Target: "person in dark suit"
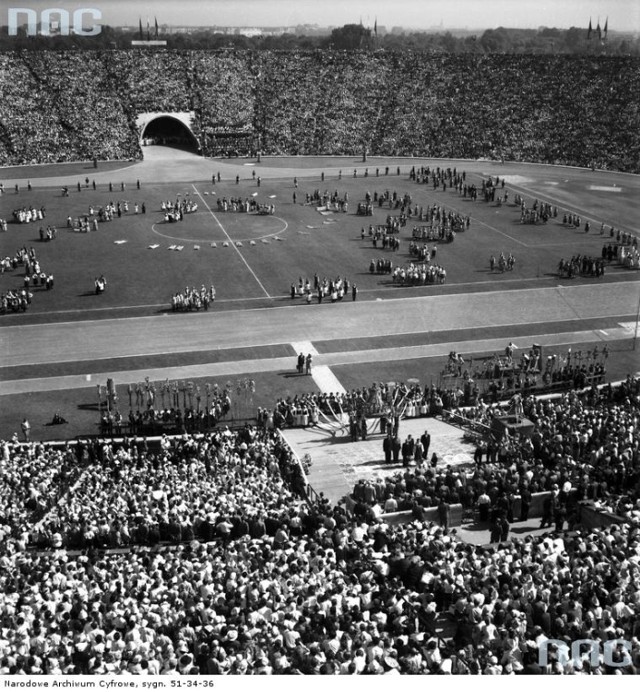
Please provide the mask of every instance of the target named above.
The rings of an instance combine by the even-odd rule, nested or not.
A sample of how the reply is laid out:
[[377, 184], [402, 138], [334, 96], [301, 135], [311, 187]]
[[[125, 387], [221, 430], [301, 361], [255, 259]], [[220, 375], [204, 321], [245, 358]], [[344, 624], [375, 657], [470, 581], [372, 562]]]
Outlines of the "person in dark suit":
[[520, 521], [527, 521], [532, 499], [532, 495], [527, 484], [524, 484], [520, 490], [521, 504], [520, 517]]
[[503, 517], [501, 521], [501, 533], [500, 540], [503, 542], [507, 542], [510, 528], [510, 524], [508, 520]]
[[544, 500], [543, 505], [543, 513], [541, 523], [539, 528], [544, 528], [551, 525], [555, 515], [556, 509], [556, 499], [554, 494], [550, 493]]
[[414, 455], [414, 442], [412, 436], [408, 435], [407, 439], [405, 441], [402, 445], [402, 449], [403, 465], [407, 468], [413, 459]]
[[366, 440], [368, 430], [366, 418], [364, 416], [360, 418], [359, 425], [359, 429], [361, 437], [363, 441]]
[[383, 441], [383, 448], [385, 459], [385, 463], [387, 464], [391, 463], [393, 447], [393, 439], [391, 435], [387, 435]]
[[402, 444], [398, 435], [395, 435], [392, 440], [392, 445], [393, 463], [398, 463], [400, 454], [402, 448]]
[[438, 516], [440, 525], [445, 529], [448, 529], [450, 524], [450, 505], [443, 499], [441, 499], [438, 505]]
[[431, 440], [431, 436], [426, 429], [424, 433], [421, 437], [421, 441], [423, 449], [423, 457], [427, 460]]
[[501, 537], [502, 533], [502, 519], [499, 515], [494, 517], [491, 524], [490, 529], [490, 543], [496, 543], [500, 542]]

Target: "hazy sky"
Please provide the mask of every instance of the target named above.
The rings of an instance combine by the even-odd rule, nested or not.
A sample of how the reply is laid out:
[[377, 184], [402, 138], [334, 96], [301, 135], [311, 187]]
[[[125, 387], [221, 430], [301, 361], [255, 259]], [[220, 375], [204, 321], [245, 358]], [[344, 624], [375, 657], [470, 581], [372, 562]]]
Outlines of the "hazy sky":
[[72, 10], [82, 6], [102, 10], [102, 23], [114, 25], [137, 25], [140, 17], [145, 25], [148, 15], [152, 24], [156, 16], [159, 24], [185, 25], [268, 26], [315, 24], [322, 26], [335, 26], [362, 21], [372, 27], [377, 17], [378, 26], [390, 28], [394, 26], [421, 29], [443, 24], [445, 28], [494, 28], [501, 26], [516, 28], [536, 28], [540, 26], [567, 28], [573, 26], [586, 27], [591, 16], [594, 28], [599, 17], [602, 27], [608, 16], [609, 30], [640, 31], [640, 0], [270, 0], [86, 0], [79, 2], [64, 0], [8, 0], [6, 6], [38, 9], [56, 7]]

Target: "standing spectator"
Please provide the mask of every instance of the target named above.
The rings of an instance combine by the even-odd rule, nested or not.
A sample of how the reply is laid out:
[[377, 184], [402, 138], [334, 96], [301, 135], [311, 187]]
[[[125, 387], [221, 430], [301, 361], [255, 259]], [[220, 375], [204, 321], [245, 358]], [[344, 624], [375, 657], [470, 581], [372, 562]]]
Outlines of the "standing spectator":
[[414, 453], [414, 458], [416, 466], [420, 467], [424, 460], [424, 456], [423, 447], [421, 439], [417, 439], [415, 442]]
[[543, 513], [540, 528], [543, 528], [551, 525], [555, 515], [556, 509], [556, 499], [554, 494], [550, 493], [544, 500], [543, 505]]
[[481, 522], [487, 522], [489, 518], [489, 512], [491, 505], [491, 500], [489, 496], [485, 491], [479, 497], [477, 502], [479, 514], [479, 518]]
[[389, 464], [391, 463], [393, 447], [393, 437], [389, 434], [383, 439], [383, 450], [385, 458], [385, 463]]
[[400, 454], [402, 448], [402, 444], [400, 438], [396, 432], [393, 438], [392, 443], [393, 463], [398, 463]]
[[531, 504], [532, 495], [527, 483], [525, 482], [522, 487], [520, 491], [521, 502], [520, 517], [520, 521], [524, 522], [528, 520], [528, 516]]
[[421, 437], [421, 439], [423, 450], [423, 455], [426, 460], [428, 456], [431, 440], [431, 436], [426, 429], [424, 433]]
[[407, 468], [413, 460], [414, 456], [414, 442], [412, 436], [409, 434], [402, 446], [402, 450], [403, 464]]
[[438, 516], [440, 524], [445, 530], [449, 528], [450, 522], [450, 505], [443, 499], [441, 499], [438, 505]]
[[510, 523], [506, 518], [502, 517], [501, 522], [501, 533], [500, 540], [505, 543], [508, 539], [508, 536], [510, 528]]

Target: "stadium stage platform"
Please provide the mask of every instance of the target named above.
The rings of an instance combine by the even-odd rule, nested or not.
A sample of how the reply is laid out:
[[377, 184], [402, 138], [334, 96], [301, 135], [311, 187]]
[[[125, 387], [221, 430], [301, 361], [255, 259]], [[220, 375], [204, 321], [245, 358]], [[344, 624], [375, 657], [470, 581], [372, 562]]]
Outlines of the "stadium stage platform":
[[[323, 427], [284, 429], [283, 435], [290, 446], [301, 460], [307, 453], [311, 459], [310, 471], [307, 479], [312, 488], [318, 493], [322, 492], [333, 504], [337, 503], [350, 493], [358, 480], [374, 480], [380, 477], [388, 477], [404, 469], [402, 463], [385, 465], [382, 444], [384, 437], [374, 423], [375, 419], [370, 419], [367, 426], [371, 432], [365, 441], [352, 442], [349, 437], [348, 429], [334, 435], [331, 431]], [[429, 459], [434, 452], [438, 455], [438, 468], [444, 468], [449, 465], [463, 467], [473, 464], [474, 446], [463, 439], [463, 432], [458, 428], [434, 418], [410, 418], [401, 420], [399, 434], [403, 442], [409, 434], [416, 440], [427, 430], [431, 436]]]

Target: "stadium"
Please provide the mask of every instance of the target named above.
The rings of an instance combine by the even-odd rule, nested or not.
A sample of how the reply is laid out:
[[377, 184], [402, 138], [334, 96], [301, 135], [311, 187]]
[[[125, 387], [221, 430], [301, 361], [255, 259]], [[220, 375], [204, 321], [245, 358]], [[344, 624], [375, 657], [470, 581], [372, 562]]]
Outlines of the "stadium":
[[0, 477], [0, 672], [4, 675], [428, 675], [635, 674], [640, 666], [639, 620], [640, 470], [639, 275], [640, 70], [637, 57], [602, 55], [417, 54], [411, 51], [131, 50], [13, 50], [0, 53], [0, 212], [1, 244]]

